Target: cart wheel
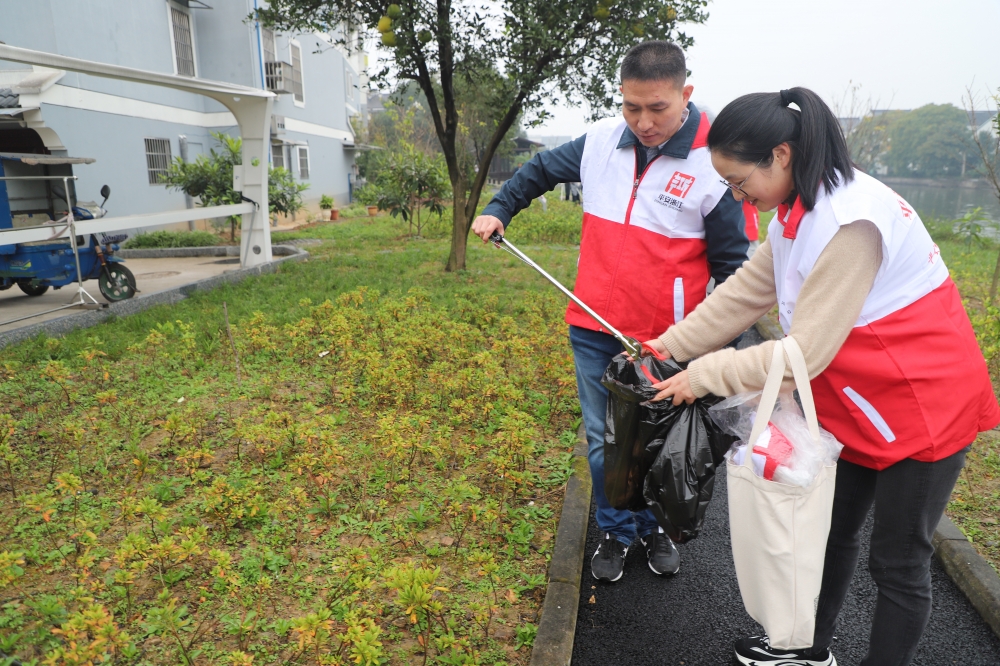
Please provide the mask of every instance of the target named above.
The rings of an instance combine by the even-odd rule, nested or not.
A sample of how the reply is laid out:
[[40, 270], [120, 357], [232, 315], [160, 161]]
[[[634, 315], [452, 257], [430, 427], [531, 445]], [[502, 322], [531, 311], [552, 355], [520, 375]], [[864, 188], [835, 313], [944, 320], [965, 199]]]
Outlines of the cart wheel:
[[136, 294], [135, 278], [129, 269], [118, 262], [105, 265], [102, 269], [98, 279], [99, 288], [103, 296], [110, 302], [121, 301], [132, 297]]
[[27, 282], [18, 282], [18, 286], [26, 295], [34, 297], [42, 295], [49, 289], [49, 285], [38, 284]]

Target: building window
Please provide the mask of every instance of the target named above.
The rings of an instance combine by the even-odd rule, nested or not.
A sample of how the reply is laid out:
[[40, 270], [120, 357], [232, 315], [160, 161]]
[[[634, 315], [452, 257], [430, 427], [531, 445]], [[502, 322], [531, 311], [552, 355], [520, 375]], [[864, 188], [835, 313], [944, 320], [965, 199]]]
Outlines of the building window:
[[291, 75], [292, 81], [292, 91], [295, 102], [304, 103], [303, 86], [302, 58], [300, 46], [297, 43], [291, 42], [290, 47], [292, 71]]
[[151, 138], [144, 139], [149, 184], [161, 184], [161, 177], [167, 173], [171, 162], [171, 149], [169, 139]]
[[272, 144], [272, 166], [275, 168], [286, 168], [284, 149], [283, 144]]
[[346, 87], [346, 98], [348, 102], [354, 102], [354, 92], [355, 88], [354, 75], [349, 71], [345, 71]]
[[190, 16], [185, 12], [171, 5], [170, 9], [176, 69], [177, 75], [195, 77], [194, 51]]
[[276, 62], [277, 58], [277, 53], [275, 35], [274, 31], [272, 29], [262, 28], [262, 44], [264, 63]]
[[309, 170], [309, 155], [307, 146], [300, 146], [297, 148], [298, 152], [299, 174], [300, 181], [308, 179], [310, 175]]

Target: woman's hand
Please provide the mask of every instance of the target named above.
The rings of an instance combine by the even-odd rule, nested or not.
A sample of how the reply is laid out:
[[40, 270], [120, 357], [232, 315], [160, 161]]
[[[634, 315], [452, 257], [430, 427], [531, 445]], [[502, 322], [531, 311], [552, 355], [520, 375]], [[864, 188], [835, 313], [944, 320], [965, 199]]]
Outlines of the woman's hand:
[[672, 404], [676, 406], [683, 402], [691, 404], [696, 398], [691, 389], [688, 371], [685, 370], [663, 381], [653, 385], [659, 392], [650, 402], [658, 402], [663, 400], [668, 397], [673, 396]]
[[[671, 358], [671, 354], [662, 341], [657, 338], [644, 342], [643, 347], [649, 346], [654, 349], [666, 359]], [[642, 354], [644, 356], [648, 356], [652, 355], [648, 350], [644, 348]]]

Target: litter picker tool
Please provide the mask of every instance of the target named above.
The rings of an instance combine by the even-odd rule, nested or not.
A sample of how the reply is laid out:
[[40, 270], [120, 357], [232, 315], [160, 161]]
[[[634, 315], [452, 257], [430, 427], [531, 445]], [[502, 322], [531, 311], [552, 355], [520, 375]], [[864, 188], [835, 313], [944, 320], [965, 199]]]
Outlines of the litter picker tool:
[[652, 347], [620, 332], [592, 309], [584, 303], [573, 293], [508, 241], [498, 232], [494, 231], [489, 240], [498, 248], [506, 251], [534, 269], [582, 309], [622, 344], [628, 354], [634, 359], [640, 358], [645, 350], [659, 360], [665, 360], [665, 357]]

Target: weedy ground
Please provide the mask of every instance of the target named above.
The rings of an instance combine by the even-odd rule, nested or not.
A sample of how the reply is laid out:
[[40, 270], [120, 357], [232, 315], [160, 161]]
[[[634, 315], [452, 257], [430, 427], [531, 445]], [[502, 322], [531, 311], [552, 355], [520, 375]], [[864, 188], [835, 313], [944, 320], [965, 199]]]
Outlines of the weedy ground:
[[[449, 245], [445, 236], [411, 240], [400, 222], [380, 217], [329, 224], [298, 233], [322, 240], [306, 263], [284, 264], [278, 272], [56, 339], [41, 338], [0, 350], [0, 650], [28, 664], [526, 664], [534, 638], [579, 415], [561, 297], [528, 268], [504, 253], [470, 239], [469, 271], [444, 273]], [[571, 245], [534, 247], [526, 249], [560, 278], [571, 283], [577, 254]]]
[[[561, 298], [532, 271], [508, 255], [470, 238], [468, 270], [450, 275], [441, 271], [448, 252], [447, 219], [427, 225], [424, 239], [410, 238], [401, 222], [382, 216], [314, 226], [275, 240], [319, 239], [305, 263], [284, 264], [279, 271], [57, 339], [40, 337], [0, 352], [0, 651], [29, 664], [80, 666], [87, 664], [525, 664], [535, 635], [551, 550], [579, 418]], [[948, 511], [991, 562], [1000, 564], [1000, 441], [990, 432], [977, 441]], [[957, 237], [948, 224], [932, 228], [964, 297], [995, 381], [1000, 361], [1000, 310], [984, 305], [997, 248], [985, 239]], [[580, 208], [551, 198], [546, 214], [535, 203], [509, 228], [512, 240], [567, 285], [576, 271]]]

